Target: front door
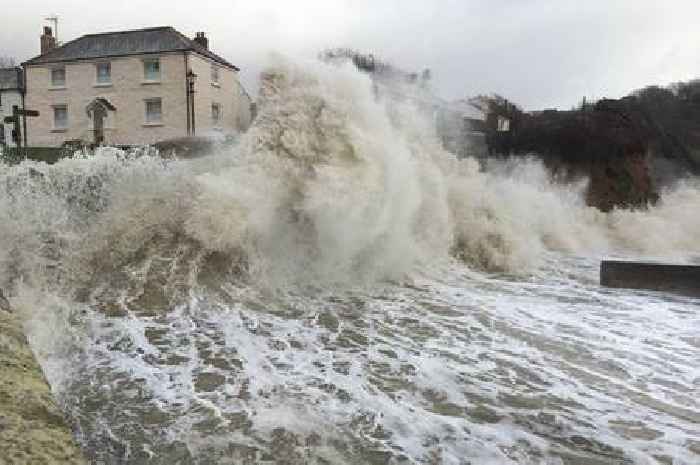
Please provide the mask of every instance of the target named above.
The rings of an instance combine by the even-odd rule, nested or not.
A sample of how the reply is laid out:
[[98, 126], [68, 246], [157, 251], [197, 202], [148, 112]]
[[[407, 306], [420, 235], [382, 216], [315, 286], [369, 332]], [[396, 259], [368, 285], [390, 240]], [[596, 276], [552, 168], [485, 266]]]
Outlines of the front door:
[[105, 109], [101, 106], [95, 106], [93, 113], [94, 143], [96, 145], [101, 145], [104, 141], [104, 118], [106, 117], [106, 113]]

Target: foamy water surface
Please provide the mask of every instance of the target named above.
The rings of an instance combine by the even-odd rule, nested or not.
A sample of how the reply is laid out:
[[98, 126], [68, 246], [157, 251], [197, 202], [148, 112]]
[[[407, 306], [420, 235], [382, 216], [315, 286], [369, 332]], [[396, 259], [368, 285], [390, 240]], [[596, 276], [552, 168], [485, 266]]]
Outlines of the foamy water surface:
[[266, 293], [242, 284], [228, 283], [215, 288], [196, 284], [184, 301], [157, 314], [127, 293], [110, 315], [94, 301], [73, 323], [83, 334], [70, 366], [62, 365], [60, 398], [78, 426], [82, 441], [93, 460], [105, 463], [297, 463], [525, 463], [608, 464], [697, 463], [700, 443], [698, 300], [657, 293], [603, 289], [597, 285], [597, 260], [551, 255], [543, 269], [527, 280], [474, 272], [459, 264], [432, 270], [406, 284], [390, 284], [337, 291], [311, 288]]
[[198, 160], [169, 160], [107, 148], [50, 166], [32, 162], [0, 167], [0, 286], [25, 322], [30, 342], [89, 459], [99, 464], [589, 464], [697, 464], [700, 460], [700, 319], [697, 300], [661, 293], [603, 289], [598, 284], [599, 259], [609, 256], [691, 262], [700, 256], [700, 188], [691, 178], [662, 193], [662, 202], [645, 210], [604, 213], [584, 205], [585, 180], [562, 186], [535, 160], [492, 164], [485, 169], [473, 159], [459, 161], [443, 150], [426, 115], [409, 102], [386, 101], [374, 93], [371, 80], [350, 67], [281, 63], [267, 71], [262, 83], [258, 118], [239, 144]]

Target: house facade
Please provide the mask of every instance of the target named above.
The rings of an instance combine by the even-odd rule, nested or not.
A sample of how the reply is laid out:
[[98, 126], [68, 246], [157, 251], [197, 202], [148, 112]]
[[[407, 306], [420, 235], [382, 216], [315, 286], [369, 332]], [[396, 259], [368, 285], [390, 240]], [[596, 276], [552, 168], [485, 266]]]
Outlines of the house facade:
[[4, 122], [5, 117], [13, 116], [13, 106], [17, 106], [20, 110], [24, 108], [24, 90], [22, 69], [17, 67], [11, 68], [0, 68], [0, 146], [12, 147], [16, 146], [12, 132], [14, 128], [13, 124]]
[[59, 146], [70, 141], [99, 144], [122, 145], [140, 145], [190, 135], [226, 135], [241, 132], [250, 124], [251, 101], [239, 82], [239, 68], [209, 50], [208, 40], [203, 32], [190, 39], [170, 26], [146, 29], [86, 35], [56, 48], [50, 28], [45, 28], [41, 40], [42, 54], [23, 64], [26, 78], [26, 108], [39, 111], [39, 116], [27, 120], [28, 145], [33, 146]]

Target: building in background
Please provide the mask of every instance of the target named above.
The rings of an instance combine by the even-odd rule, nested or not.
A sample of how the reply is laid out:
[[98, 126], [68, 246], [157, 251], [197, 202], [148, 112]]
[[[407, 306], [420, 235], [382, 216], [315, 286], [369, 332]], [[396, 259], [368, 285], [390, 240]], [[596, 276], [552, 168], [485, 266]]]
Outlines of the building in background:
[[15, 67], [9, 68], [0, 68], [0, 145], [10, 147], [16, 146], [13, 136], [14, 125], [10, 123], [4, 123], [5, 117], [12, 116], [13, 110], [13, 106], [17, 106], [20, 110], [24, 108], [24, 96], [23, 75], [22, 68]]
[[40, 116], [27, 120], [29, 146], [59, 146], [67, 142], [121, 145], [138, 145], [191, 135], [226, 135], [241, 132], [250, 124], [251, 101], [239, 81], [239, 68], [210, 50], [208, 38], [200, 31], [192, 40], [171, 27], [161, 27], [86, 35], [57, 47], [50, 27], [45, 27], [41, 40], [41, 54], [23, 64], [26, 81], [26, 107], [40, 112]]
[[462, 100], [444, 102], [439, 108], [436, 127], [445, 149], [455, 154], [459, 158], [465, 158], [470, 157], [483, 160], [487, 155], [486, 136], [486, 124], [487, 114], [468, 100]]
[[449, 102], [439, 97], [431, 87], [431, 73], [429, 69], [425, 69], [419, 73], [405, 71], [373, 55], [345, 48], [323, 50], [319, 55], [322, 60], [329, 63], [343, 63], [349, 61], [359, 70], [371, 76], [374, 95], [396, 102], [410, 103], [422, 114], [434, 122], [436, 131], [445, 149], [459, 158], [472, 157], [482, 159], [487, 156], [486, 133], [488, 111], [483, 110], [475, 101], [465, 100]]

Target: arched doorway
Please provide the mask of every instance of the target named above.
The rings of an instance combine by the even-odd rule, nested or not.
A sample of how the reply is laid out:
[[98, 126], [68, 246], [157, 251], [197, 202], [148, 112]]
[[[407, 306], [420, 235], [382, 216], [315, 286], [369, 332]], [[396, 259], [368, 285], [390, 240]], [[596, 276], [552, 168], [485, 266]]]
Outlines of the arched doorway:
[[96, 145], [101, 145], [105, 139], [104, 131], [105, 127], [105, 120], [108, 116], [108, 112], [115, 112], [117, 108], [106, 99], [99, 96], [89, 103], [86, 108], [87, 113], [92, 122], [93, 130], [93, 143]]

